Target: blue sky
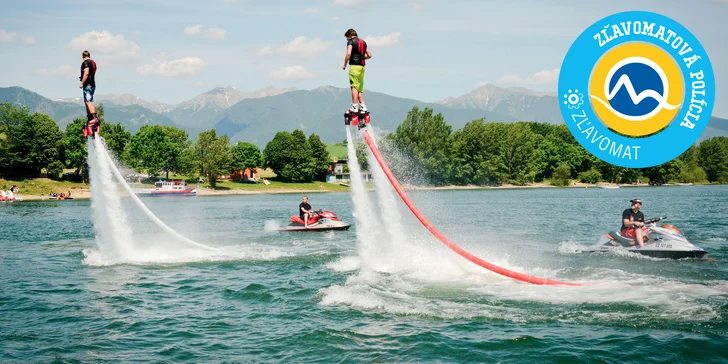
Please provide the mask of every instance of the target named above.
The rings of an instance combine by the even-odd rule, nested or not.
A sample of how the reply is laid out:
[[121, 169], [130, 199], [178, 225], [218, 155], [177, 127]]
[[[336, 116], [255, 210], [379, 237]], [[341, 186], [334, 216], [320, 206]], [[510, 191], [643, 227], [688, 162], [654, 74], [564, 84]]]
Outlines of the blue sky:
[[612, 13], [629, 10], [644, 10], [662, 13], [680, 22], [696, 35], [710, 55], [716, 76], [717, 94], [714, 115], [728, 118], [728, 42], [725, 38], [725, 23], [728, 18], [728, 0], [612, 0], [608, 1], [530, 0], [439, 1], [431, 0], [323, 0], [319, 1], [183, 0], [51, 1], [26, 0], [4, 2], [0, 22], [0, 86], [21, 86], [52, 98], [80, 96], [77, 78], [81, 50], [88, 48], [99, 65], [97, 93], [130, 93], [149, 100], [178, 103], [217, 86], [232, 86], [246, 92], [270, 86], [309, 89], [325, 85], [348, 87], [346, 72], [342, 71], [345, 30], [352, 26], [369, 44], [374, 57], [368, 62], [366, 84], [367, 89], [402, 97], [431, 101], [464, 94], [483, 82], [489, 82], [502, 86], [522, 86], [541, 91], [555, 91], [559, 67], [571, 43], [591, 23]]

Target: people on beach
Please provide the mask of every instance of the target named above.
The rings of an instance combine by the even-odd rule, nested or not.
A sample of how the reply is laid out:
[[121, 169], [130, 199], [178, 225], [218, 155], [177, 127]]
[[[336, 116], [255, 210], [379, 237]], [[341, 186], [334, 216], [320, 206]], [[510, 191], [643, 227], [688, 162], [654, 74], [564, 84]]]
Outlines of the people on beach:
[[308, 197], [304, 195], [303, 197], [303, 201], [299, 206], [299, 215], [300, 217], [304, 222], [305, 227], [308, 228], [308, 220], [313, 214], [312, 208], [310, 204], [308, 202]]
[[366, 60], [372, 57], [366, 42], [362, 39], [358, 38], [357, 32], [353, 29], [349, 29], [344, 33], [347, 40], [347, 49], [342, 70], [346, 70], [347, 64], [349, 65], [349, 79], [352, 97], [352, 104], [349, 113], [357, 113], [360, 111], [366, 112], [367, 110], [363, 99], [365, 66]]

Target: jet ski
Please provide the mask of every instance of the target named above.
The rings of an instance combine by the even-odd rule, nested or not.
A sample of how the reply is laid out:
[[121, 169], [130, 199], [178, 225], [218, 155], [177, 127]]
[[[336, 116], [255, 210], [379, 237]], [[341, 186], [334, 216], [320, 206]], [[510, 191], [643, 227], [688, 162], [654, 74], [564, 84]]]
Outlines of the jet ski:
[[280, 231], [317, 231], [340, 230], [348, 230], [351, 225], [341, 221], [333, 211], [322, 211], [318, 209], [313, 211], [314, 215], [308, 219], [308, 228], [306, 228], [303, 219], [298, 216], [291, 216], [289, 220], [292, 222], [289, 225], [277, 230]]
[[586, 252], [605, 252], [617, 249], [622, 249], [634, 253], [657, 258], [665, 258], [674, 259], [693, 258], [702, 259], [707, 255], [706, 251], [692, 244], [685, 238], [680, 229], [670, 224], [662, 224], [658, 227], [656, 223], [667, 218], [665, 217], [658, 217], [645, 221], [645, 227], [643, 227], [644, 247], [640, 248], [636, 239], [622, 236], [619, 231], [612, 231], [602, 236], [597, 244], [581, 251]]

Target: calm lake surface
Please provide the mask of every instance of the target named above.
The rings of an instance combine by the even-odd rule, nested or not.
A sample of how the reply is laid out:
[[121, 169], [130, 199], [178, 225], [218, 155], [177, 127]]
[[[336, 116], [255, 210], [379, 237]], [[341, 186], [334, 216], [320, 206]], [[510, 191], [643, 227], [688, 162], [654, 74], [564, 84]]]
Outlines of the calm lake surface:
[[[370, 209], [354, 218], [353, 196], [347, 193], [309, 194], [311, 206], [334, 211], [353, 228], [342, 232], [276, 232], [296, 210], [302, 195], [263, 195], [173, 198], [141, 198], [151, 211], [181, 235], [220, 249], [212, 252], [191, 247], [158, 227], [126, 198], [121, 198], [126, 221], [123, 232], [94, 223], [94, 215], [109, 213], [105, 206], [92, 206], [92, 201], [24, 202], [0, 204], [0, 362], [130, 362], [538, 362], [728, 362], [728, 186], [642, 187], [638, 188], [417, 191], [409, 195], [435, 226], [475, 255], [509, 269], [551, 279], [601, 284], [584, 287], [536, 286], [508, 279], [480, 268], [450, 251], [424, 229], [399, 199], [380, 206], [377, 192], [367, 193]], [[622, 253], [588, 254], [576, 252], [579, 248], [595, 244], [602, 234], [619, 227], [621, 213], [633, 198], [642, 198], [645, 217], [668, 216], [666, 222], [681, 228], [690, 241], [706, 250], [716, 262], [659, 260]], [[132, 236], [120, 245], [110, 246], [102, 236]]]

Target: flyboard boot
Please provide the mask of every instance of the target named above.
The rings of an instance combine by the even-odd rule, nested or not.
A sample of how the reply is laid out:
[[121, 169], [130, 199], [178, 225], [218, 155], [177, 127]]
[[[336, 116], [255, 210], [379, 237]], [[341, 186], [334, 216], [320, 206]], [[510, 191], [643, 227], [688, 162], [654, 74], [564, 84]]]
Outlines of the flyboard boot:
[[83, 134], [85, 137], [94, 136], [95, 134], [100, 132], [100, 121], [96, 115], [94, 114], [90, 114], [87, 122], [84, 126], [82, 130]]
[[359, 110], [358, 117], [358, 128], [361, 129], [367, 126], [370, 122], [370, 115], [369, 111], [365, 111]]
[[346, 111], [344, 115], [345, 123], [347, 126], [351, 125], [356, 126], [360, 129], [364, 128], [366, 125], [370, 123], [370, 115], [369, 111], [365, 111], [360, 109], [353, 108]]

